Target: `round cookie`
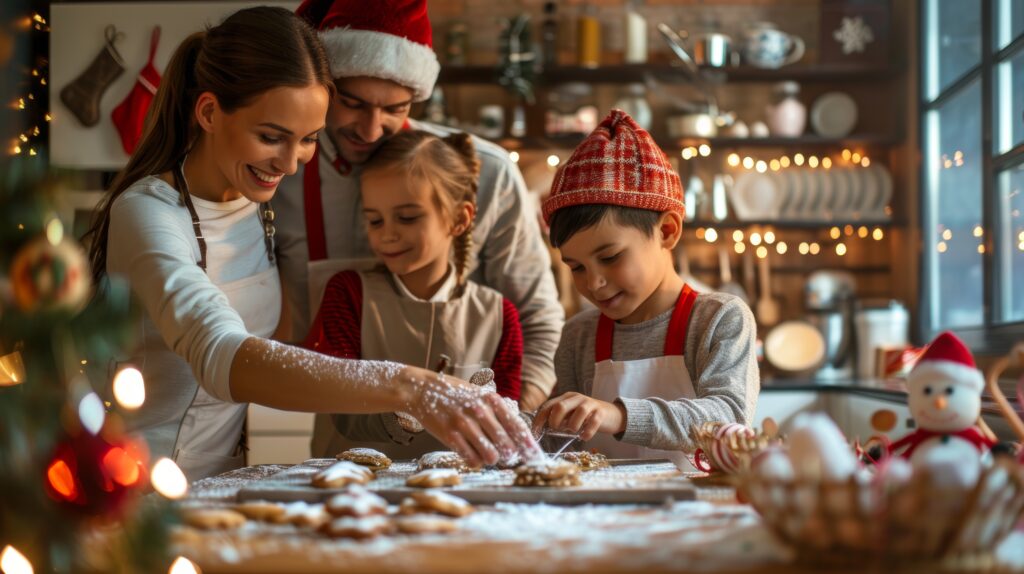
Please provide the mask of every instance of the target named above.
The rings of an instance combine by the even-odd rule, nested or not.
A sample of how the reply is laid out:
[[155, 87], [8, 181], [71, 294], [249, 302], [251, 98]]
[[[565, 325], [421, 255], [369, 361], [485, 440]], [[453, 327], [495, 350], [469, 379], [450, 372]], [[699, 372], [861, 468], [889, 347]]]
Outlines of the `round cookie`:
[[[474, 507], [465, 500], [436, 489], [430, 489], [411, 493], [410, 498], [403, 501], [400, 507], [400, 513], [405, 514], [428, 513], [432, 512], [454, 517], [462, 517], [472, 512]], [[408, 503], [409, 499], [413, 502]]]
[[406, 486], [421, 488], [433, 488], [447, 486], [454, 486], [462, 483], [461, 478], [458, 471], [454, 469], [442, 468], [432, 468], [420, 471], [408, 477], [406, 481]]
[[375, 471], [389, 468], [393, 461], [383, 453], [374, 449], [368, 448], [351, 448], [336, 455], [336, 459], [350, 461], [357, 464], [365, 466]]
[[453, 451], [434, 451], [422, 455], [418, 460], [417, 470], [422, 471], [428, 469], [440, 468], [447, 469], [454, 469], [460, 472], [465, 472], [471, 469], [462, 457]]
[[326, 509], [332, 516], [339, 517], [344, 516], [359, 517], [388, 514], [388, 504], [386, 500], [379, 496], [362, 488], [358, 487], [331, 497], [325, 504]]
[[555, 486], [559, 487], [572, 486], [579, 486], [581, 482], [579, 476], [579, 467], [575, 464], [562, 460], [540, 458], [521, 465], [516, 469], [516, 477], [513, 484], [517, 486], [533, 487], [540, 486]]
[[582, 471], [594, 470], [602, 468], [606, 468], [610, 466], [606, 456], [602, 454], [586, 451], [571, 451], [558, 454], [559, 458], [577, 465]]
[[324, 504], [312, 504], [302, 501], [290, 503], [284, 505], [284, 512], [272, 521], [276, 523], [287, 524], [292, 524], [296, 526], [318, 528], [331, 519], [330, 516], [326, 511]]
[[395, 525], [399, 532], [407, 534], [436, 534], [453, 532], [459, 528], [457, 522], [451, 519], [434, 515], [422, 514], [417, 515], [403, 516], [395, 519]]
[[363, 517], [346, 517], [336, 518], [324, 524], [320, 530], [325, 534], [334, 538], [348, 538], [360, 540], [372, 538], [393, 531], [393, 525], [390, 519], [384, 516], [376, 515]]
[[239, 512], [226, 508], [191, 508], [182, 510], [181, 514], [184, 524], [198, 529], [207, 530], [232, 529], [242, 526], [247, 520], [246, 516]]
[[269, 501], [247, 501], [234, 506], [233, 509], [250, 519], [267, 522], [273, 522], [285, 513], [285, 508], [283, 505]]
[[338, 488], [348, 486], [354, 484], [365, 484], [374, 478], [373, 472], [366, 467], [357, 464], [350, 461], [338, 461], [318, 473], [313, 477], [311, 482], [313, 486], [321, 488]]

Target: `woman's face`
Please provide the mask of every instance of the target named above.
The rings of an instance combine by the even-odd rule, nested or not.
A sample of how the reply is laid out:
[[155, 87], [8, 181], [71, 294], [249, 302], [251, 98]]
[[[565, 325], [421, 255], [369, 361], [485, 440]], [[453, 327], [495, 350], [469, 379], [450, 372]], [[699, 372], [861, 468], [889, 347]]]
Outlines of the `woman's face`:
[[210, 112], [204, 112], [201, 99], [199, 112], [214, 160], [226, 187], [226, 200], [241, 195], [254, 202], [265, 202], [271, 199], [282, 177], [296, 173], [299, 164], [308, 162], [313, 157], [319, 132], [323, 129], [330, 96], [325, 87], [316, 84], [303, 87], [279, 87], [261, 94], [250, 104], [229, 113], [222, 111], [214, 99]]

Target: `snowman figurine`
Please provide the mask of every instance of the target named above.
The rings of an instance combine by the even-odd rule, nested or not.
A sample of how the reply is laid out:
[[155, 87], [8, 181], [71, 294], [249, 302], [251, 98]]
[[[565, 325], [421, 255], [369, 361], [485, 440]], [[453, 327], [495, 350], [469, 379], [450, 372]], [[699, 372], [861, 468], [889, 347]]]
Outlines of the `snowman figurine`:
[[977, 472], [981, 458], [995, 443], [976, 426], [980, 414], [981, 392], [984, 386], [984, 377], [976, 367], [971, 353], [957, 337], [949, 332], [944, 332], [935, 339], [913, 369], [908, 378], [909, 407], [918, 427], [914, 432], [893, 443], [889, 450], [910, 460], [915, 469], [922, 466], [959, 468], [958, 474], [964, 475], [954, 482], [970, 482]]

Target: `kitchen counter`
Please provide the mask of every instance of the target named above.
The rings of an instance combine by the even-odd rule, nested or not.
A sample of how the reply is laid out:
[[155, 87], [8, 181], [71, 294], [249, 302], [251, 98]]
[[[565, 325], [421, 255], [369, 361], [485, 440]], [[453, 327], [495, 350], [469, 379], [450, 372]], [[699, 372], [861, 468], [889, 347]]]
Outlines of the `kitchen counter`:
[[[531, 572], [680, 572], [684, 571], [772, 573], [820, 571], [812, 565], [797, 566], [793, 552], [774, 539], [753, 508], [736, 502], [733, 489], [720, 487], [700, 488], [697, 501], [667, 503], [658, 506], [612, 505], [564, 506], [513, 504], [479, 507], [476, 512], [461, 520], [459, 532], [447, 535], [389, 536], [364, 541], [336, 540], [289, 525], [270, 525], [251, 521], [236, 531], [202, 532], [185, 529], [175, 533], [174, 551], [195, 560], [205, 574], [247, 572], [327, 572], [508, 573]], [[185, 505], [228, 505], [241, 486], [288, 468], [279, 464], [245, 468], [194, 483]], [[1024, 532], [1017, 530], [1001, 544], [996, 555], [1004, 565], [1024, 573]], [[865, 572], [865, 564], [856, 564], [844, 571]], [[876, 571], [893, 571], [888, 567], [879, 567]]]

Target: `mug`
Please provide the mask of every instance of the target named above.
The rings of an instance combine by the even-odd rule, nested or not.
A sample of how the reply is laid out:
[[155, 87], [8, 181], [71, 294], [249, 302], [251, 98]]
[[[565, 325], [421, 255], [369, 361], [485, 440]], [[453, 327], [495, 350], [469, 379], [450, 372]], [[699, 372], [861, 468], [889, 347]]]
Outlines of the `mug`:
[[755, 25], [744, 34], [743, 55], [745, 61], [749, 64], [756, 67], [773, 69], [796, 62], [804, 55], [805, 47], [802, 38], [778, 30], [773, 24], [761, 22]]
[[708, 33], [697, 36], [694, 41], [693, 48], [693, 57], [697, 65], [713, 67], [724, 67], [730, 64], [730, 55], [732, 48], [732, 40], [729, 36], [719, 33]]

